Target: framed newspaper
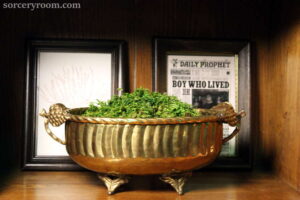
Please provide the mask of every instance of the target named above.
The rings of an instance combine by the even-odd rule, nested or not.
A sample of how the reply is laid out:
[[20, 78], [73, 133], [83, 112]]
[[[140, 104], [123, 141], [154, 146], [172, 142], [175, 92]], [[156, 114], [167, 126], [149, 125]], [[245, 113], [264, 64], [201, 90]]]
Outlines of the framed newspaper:
[[[177, 39], [155, 38], [154, 43], [153, 72], [153, 91], [166, 92], [170, 95], [176, 96], [183, 101], [193, 105], [193, 107], [200, 108], [209, 108], [221, 102], [229, 102], [238, 110], [242, 109], [246, 111], [247, 117], [243, 119], [240, 134], [235, 138], [224, 144], [219, 157], [212, 167], [221, 168], [251, 168], [251, 111], [250, 107], [251, 103], [250, 78], [250, 45], [248, 41], [201, 40], [187, 39]], [[235, 129], [228, 125], [224, 125], [223, 137], [228, 135]]]

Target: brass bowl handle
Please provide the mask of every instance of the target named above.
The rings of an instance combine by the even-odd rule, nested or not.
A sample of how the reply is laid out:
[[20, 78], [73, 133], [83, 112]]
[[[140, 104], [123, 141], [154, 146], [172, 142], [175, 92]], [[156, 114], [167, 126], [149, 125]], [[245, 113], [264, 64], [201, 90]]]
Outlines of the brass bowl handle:
[[222, 144], [223, 144], [229, 141], [230, 140], [239, 133], [240, 129], [240, 123], [238, 123], [235, 129], [231, 134], [226, 137], [222, 139]]
[[245, 116], [246, 114], [244, 110], [241, 111], [237, 113], [235, 112], [233, 107], [230, 103], [226, 102], [222, 103], [221, 103], [215, 106], [211, 109], [219, 118], [219, 119], [221, 122], [229, 124], [230, 126], [234, 126], [236, 127], [234, 131], [228, 136], [224, 138], [223, 138], [222, 142], [223, 144], [227, 142], [231, 139], [236, 135], [238, 134], [240, 130], [241, 118]]
[[58, 137], [53, 133], [49, 127], [49, 123], [53, 126], [57, 127], [58, 126], [62, 125], [69, 117], [66, 111], [69, 110], [62, 104], [58, 103], [51, 106], [50, 105], [49, 112], [48, 114], [45, 110], [44, 108], [40, 114], [40, 116], [41, 116], [45, 118], [44, 125], [45, 129], [49, 136], [50, 136], [56, 141], [64, 145], [66, 144], [66, 141], [63, 140]]

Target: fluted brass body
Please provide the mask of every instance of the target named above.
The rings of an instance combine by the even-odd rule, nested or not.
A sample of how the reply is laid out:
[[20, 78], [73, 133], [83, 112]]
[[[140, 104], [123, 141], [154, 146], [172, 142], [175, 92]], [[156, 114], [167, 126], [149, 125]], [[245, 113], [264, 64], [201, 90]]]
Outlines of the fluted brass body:
[[[70, 156], [79, 164], [91, 170], [109, 173], [140, 174], [153, 174], [168, 173], [174, 171], [183, 171], [192, 169], [202, 165], [204, 160], [211, 161], [217, 156], [220, 150], [222, 137], [222, 124], [217, 122], [188, 124], [166, 125], [121, 125], [101, 124], [83, 123], [68, 121], [66, 124], [66, 132], [67, 150]], [[172, 161], [175, 165], [167, 167], [159, 167], [161, 159]], [[194, 160], [197, 159], [199, 163], [195, 167]], [[135, 162], [141, 162], [138, 166]], [[140, 170], [135, 168], [141, 166]], [[89, 160], [89, 164], [85, 163]], [[158, 165], [157, 167], [152, 165]]]
[[[236, 113], [231, 105], [227, 103], [221, 103], [211, 109], [206, 110], [202, 110], [203, 115], [199, 117], [164, 118], [142, 119], [109, 118], [91, 117], [86, 117], [81, 115], [86, 108], [67, 109], [63, 104], [55, 104], [51, 106], [48, 114], [44, 109], [41, 114], [45, 118], [45, 128], [47, 132], [53, 139], [62, 144], [66, 144], [67, 151], [72, 159], [77, 163], [87, 169], [100, 173], [118, 176], [120, 179], [112, 180], [109, 178], [101, 176], [108, 188], [110, 194], [119, 186], [129, 181], [119, 177], [126, 175], [163, 174], [162, 180], [171, 184], [181, 195], [186, 176], [175, 178], [171, 174], [184, 174], [195, 169], [200, 168], [214, 161], [221, 149], [223, 143], [235, 136], [239, 131], [239, 125], [241, 117], [245, 114], [244, 112]], [[49, 129], [49, 123], [54, 126], [58, 126], [65, 123], [65, 134], [66, 142], [60, 139]], [[222, 123], [227, 123], [232, 126], [236, 126], [236, 129], [227, 137], [222, 140], [223, 128]]]

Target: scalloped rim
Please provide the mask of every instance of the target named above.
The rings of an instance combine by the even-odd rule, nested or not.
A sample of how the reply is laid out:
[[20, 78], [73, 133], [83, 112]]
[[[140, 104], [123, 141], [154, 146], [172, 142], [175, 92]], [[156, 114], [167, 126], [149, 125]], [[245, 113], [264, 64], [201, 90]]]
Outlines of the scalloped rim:
[[218, 122], [222, 123], [223, 117], [224, 116], [213, 115], [194, 117], [186, 117], [164, 118], [111, 118], [93, 117], [89, 117], [73, 114], [71, 113], [77, 110], [79, 110], [88, 109], [85, 107], [82, 108], [77, 108], [69, 109], [66, 111], [67, 115], [67, 120], [78, 122], [89, 123], [110, 124], [132, 124], [149, 125], [170, 124], [184, 124], [197, 123], [214, 122]]

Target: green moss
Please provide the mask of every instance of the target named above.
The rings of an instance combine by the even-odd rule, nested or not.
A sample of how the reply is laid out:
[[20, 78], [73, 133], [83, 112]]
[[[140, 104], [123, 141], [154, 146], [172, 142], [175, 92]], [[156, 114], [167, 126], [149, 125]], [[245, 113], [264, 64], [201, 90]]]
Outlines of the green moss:
[[97, 100], [97, 103], [91, 103], [89, 107], [83, 115], [93, 117], [123, 118], [165, 118], [174, 117], [195, 116], [199, 116], [199, 113], [188, 104], [180, 101], [176, 96], [170, 96], [156, 92], [151, 92], [146, 89], [140, 88], [131, 93], [125, 93], [120, 96], [113, 96], [111, 100], [105, 102]]

